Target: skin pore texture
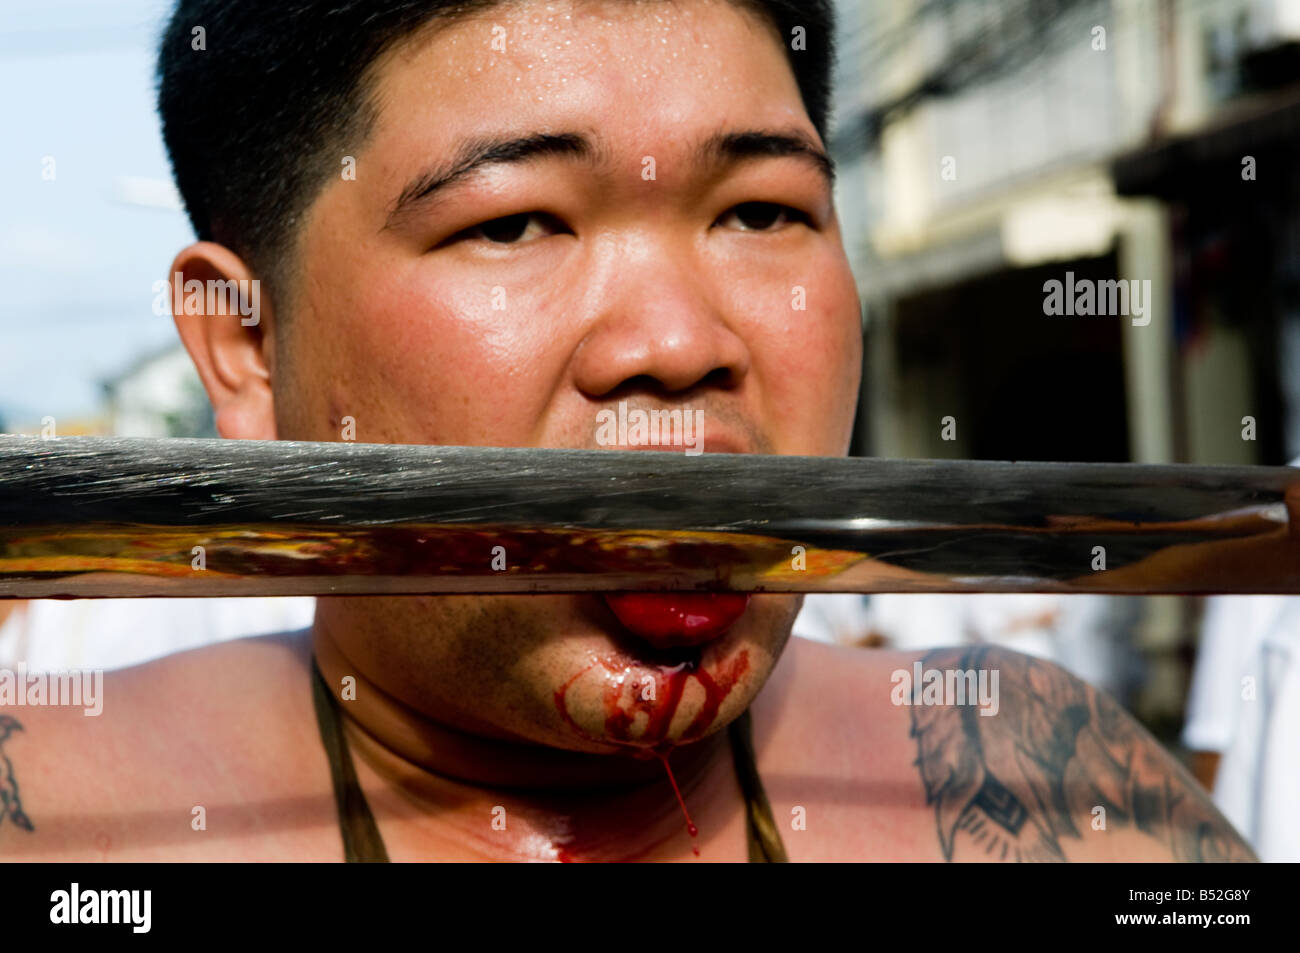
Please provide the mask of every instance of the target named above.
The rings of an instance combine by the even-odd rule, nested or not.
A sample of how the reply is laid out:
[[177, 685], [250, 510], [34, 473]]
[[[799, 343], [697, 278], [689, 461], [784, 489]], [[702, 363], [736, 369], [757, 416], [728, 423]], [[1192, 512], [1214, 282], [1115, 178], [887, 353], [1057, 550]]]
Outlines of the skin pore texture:
[[[789, 637], [800, 597], [757, 593], [732, 627], [702, 647], [694, 671], [636, 641], [596, 595], [320, 598], [311, 638], [273, 637], [219, 645], [110, 675], [103, 718], [32, 709], [0, 739], [0, 779], [36, 830], [0, 815], [0, 851], [34, 859], [339, 859], [340, 833], [309, 691], [313, 654], [329, 687], [355, 678], [355, 700], [340, 702], [357, 773], [392, 860], [690, 860], [692, 843], [656, 752], [668, 751], [707, 861], [746, 859], [744, 808], [724, 728], [750, 708], [759, 770], [791, 859], [1197, 859], [1248, 854], [1206, 799], [1115, 706], [1051, 665], [992, 651], [979, 664], [1004, 668], [1005, 703], [995, 719], [893, 705], [890, 672], [911, 668], [916, 655], [832, 648]], [[322, 161], [355, 158], [356, 179], [333, 178], [299, 222], [290, 287], [264, 289], [258, 326], [212, 315], [177, 318], [225, 438], [339, 441], [350, 420], [358, 442], [596, 448], [597, 414], [626, 400], [632, 408], [704, 411], [704, 451], [841, 456], [848, 452], [862, 361], [858, 301], [812, 127], [777, 33], [756, 15], [727, 2], [517, 2], [422, 31], [383, 56], [369, 73], [376, 117], [367, 137]], [[258, 274], [227, 246], [200, 241], [181, 252], [172, 268], [188, 279], [252, 279]], [[485, 164], [408, 203], [471, 143], [522, 137], [533, 143], [523, 160]], [[1066, 787], [1077, 819], [1043, 810], [1041, 794]], [[1090, 837], [1086, 810], [1110, 804], [1110, 833]], [[196, 837], [188, 826], [194, 804], [207, 805], [211, 831]], [[94, 787], [66, 783], [69, 751]], [[506, 51], [492, 49], [493, 27], [504, 28]]]

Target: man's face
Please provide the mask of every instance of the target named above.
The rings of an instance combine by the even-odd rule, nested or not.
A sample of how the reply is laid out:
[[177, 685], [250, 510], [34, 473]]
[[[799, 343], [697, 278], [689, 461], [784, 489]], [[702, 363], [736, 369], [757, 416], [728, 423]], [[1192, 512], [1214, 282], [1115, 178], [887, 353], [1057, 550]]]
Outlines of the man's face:
[[[815, 161], [788, 146], [800, 138], [821, 149], [776, 33], [766, 22], [729, 3], [524, 2], [429, 30], [378, 62], [372, 80], [379, 109], [372, 135], [354, 151], [356, 179], [340, 177], [322, 192], [301, 225], [301, 276], [271, 364], [277, 434], [285, 439], [338, 440], [349, 416], [360, 442], [597, 448], [598, 411], [619, 407], [703, 411], [703, 451], [830, 455], [847, 453], [860, 371], [859, 311], [826, 180]], [[683, 677], [681, 699], [673, 700], [673, 673], [640, 650], [598, 595], [323, 599], [319, 611], [352, 664], [405, 703], [464, 730], [584, 751], [690, 740], [728, 722], [746, 708], [772, 670], [798, 608], [797, 597], [759, 594], [727, 633], [703, 647], [699, 676]], [[522, 138], [515, 161], [490, 161], [397, 208], [424, 176], [451, 168], [469, 144]], [[779, 148], [753, 138], [710, 153], [702, 146], [753, 131], [787, 137]]]

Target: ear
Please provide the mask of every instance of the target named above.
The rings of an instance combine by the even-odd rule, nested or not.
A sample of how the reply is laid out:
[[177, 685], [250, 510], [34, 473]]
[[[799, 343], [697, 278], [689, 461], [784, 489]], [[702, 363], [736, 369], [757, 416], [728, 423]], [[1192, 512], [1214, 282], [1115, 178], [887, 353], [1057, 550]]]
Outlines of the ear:
[[240, 257], [223, 245], [202, 241], [183, 249], [173, 262], [169, 277], [171, 305], [177, 330], [197, 370], [213, 408], [217, 432], [227, 439], [277, 440], [270, 370], [274, 335], [269, 332], [272, 319], [269, 299], [261, 295], [260, 281]]

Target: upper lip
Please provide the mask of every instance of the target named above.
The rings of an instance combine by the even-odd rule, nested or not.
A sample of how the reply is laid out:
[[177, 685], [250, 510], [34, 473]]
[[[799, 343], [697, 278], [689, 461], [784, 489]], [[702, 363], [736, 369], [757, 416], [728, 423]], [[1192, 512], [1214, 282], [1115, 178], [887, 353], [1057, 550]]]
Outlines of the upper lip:
[[[747, 453], [751, 454], [757, 452], [743, 441], [726, 436], [718, 437], [709, 434], [702, 442], [704, 450], [711, 453]], [[599, 449], [645, 451], [664, 451], [679, 452], [683, 449], [684, 445], [680, 443], [641, 444], [624, 446], [615, 446]]]

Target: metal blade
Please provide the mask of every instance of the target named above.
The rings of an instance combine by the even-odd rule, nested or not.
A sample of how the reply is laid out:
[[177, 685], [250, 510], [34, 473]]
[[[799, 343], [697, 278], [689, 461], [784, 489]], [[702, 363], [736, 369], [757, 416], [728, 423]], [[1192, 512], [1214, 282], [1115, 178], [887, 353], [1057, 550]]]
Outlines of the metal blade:
[[1285, 468], [929, 461], [682, 453], [211, 440], [0, 437], [0, 597], [64, 597], [484, 593], [686, 589], [809, 592], [949, 591], [1167, 593], [1300, 593], [1300, 559], [1284, 500], [1289, 487], [1300, 489], [1300, 470]]

